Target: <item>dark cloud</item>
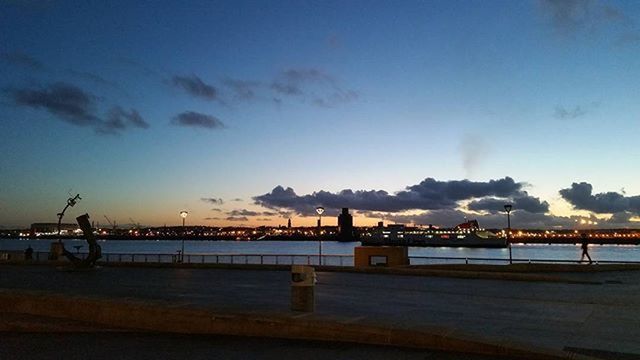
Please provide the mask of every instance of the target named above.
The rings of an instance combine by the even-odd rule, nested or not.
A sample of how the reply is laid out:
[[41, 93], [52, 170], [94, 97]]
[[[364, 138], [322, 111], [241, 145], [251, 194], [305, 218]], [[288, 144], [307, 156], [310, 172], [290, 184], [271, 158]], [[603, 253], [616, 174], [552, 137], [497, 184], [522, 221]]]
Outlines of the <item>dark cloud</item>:
[[256, 97], [255, 90], [261, 85], [260, 82], [254, 81], [250, 81], [240, 80], [229, 78], [225, 78], [222, 80], [222, 84], [233, 92], [235, 99], [240, 100], [251, 100]]
[[132, 109], [128, 112], [120, 107], [116, 106], [109, 111], [105, 120], [101, 126], [97, 130], [102, 132], [109, 133], [119, 132], [131, 127], [144, 129], [148, 129], [149, 125], [140, 115], [136, 110]]
[[616, 192], [611, 192], [592, 194], [593, 188], [591, 184], [584, 182], [573, 183], [570, 188], [566, 188], [559, 191], [560, 195], [576, 209], [591, 211], [595, 213], [608, 214], [628, 212], [636, 215], [640, 214], [640, 196], [629, 196]]
[[69, 123], [80, 126], [92, 126], [100, 123], [100, 119], [94, 115], [94, 109], [96, 100], [95, 96], [73, 85], [62, 83], [56, 83], [47, 87], [38, 89], [6, 89], [8, 94], [17, 105], [45, 110], [63, 120]]
[[97, 115], [95, 110], [98, 97], [74, 85], [59, 82], [42, 88], [5, 89], [5, 93], [13, 100], [16, 105], [31, 108], [44, 110], [52, 114], [58, 119], [77, 126], [92, 127], [98, 134], [118, 134], [129, 128], [137, 128], [148, 129], [149, 125], [136, 110], [132, 109], [128, 112], [117, 106], [113, 107], [107, 114], [106, 120]]
[[225, 219], [225, 220], [229, 221], [233, 221], [244, 222], [248, 221], [248, 218], [244, 216], [230, 216]]
[[210, 129], [220, 129], [225, 127], [221, 120], [213, 116], [191, 111], [187, 111], [177, 115], [172, 119], [171, 123], [177, 126], [190, 127], [198, 127]]
[[[303, 91], [297, 85], [282, 83], [284, 82], [274, 81], [271, 85], [271, 89], [272, 89], [278, 93], [285, 95], [299, 95], [303, 94]], [[277, 100], [281, 101], [280, 99]], [[274, 100], [276, 100], [275, 97]]]
[[207, 217], [205, 218], [203, 219], [205, 220], [222, 220], [218, 217]]
[[20, 66], [34, 70], [43, 70], [45, 67], [41, 62], [27, 54], [17, 51], [19, 52], [6, 52], [0, 53], [0, 60], [6, 63], [13, 65]]
[[262, 211], [264, 212], [244, 209], [239, 209], [241, 210], [234, 210], [227, 212], [227, 215], [234, 216], [277, 216], [278, 214], [277, 212], [267, 211]]
[[[271, 82], [270, 88], [279, 95], [288, 96], [296, 96], [315, 105], [323, 107], [331, 107], [358, 99], [358, 93], [353, 90], [343, 88], [335, 78], [321, 70], [313, 68], [292, 68], [282, 72]], [[281, 98], [274, 98], [277, 104], [281, 103]]]
[[202, 98], [208, 100], [218, 100], [218, 93], [217, 89], [213, 86], [205, 83], [199, 77], [195, 75], [187, 76], [181, 76], [175, 75], [171, 80], [171, 84], [175, 87], [179, 88], [183, 90], [188, 94], [192, 96]]
[[629, 26], [633, 24], [621, 10], [607, 3], [596, 0], [539, 0], [540, 8], [544, 17], [548, 19], [555, 32], [562, 36], [573, 36], [582, 32], [591, 34], [601, 28], [614, 23], [620, 23]]
[[233, 216], [257, 216], [261, 214], [260, 212], [253, 211], [245, 209], [241, 209], [243, 210], [233, 210], [229, 212], [227, 212], [228, 215]]
[[574, 119], [583, 116], [587, 114], [587, 110], [581, 106], [577, 106], [572, 109], [567, 109], [564, 107], [560, 106], [556, 106], [554, 113], [554, 117], [555, 117], [559, 119]]
[[359, 96], [355, 91], [338, 89], [325, 97], [317, 97], [312, 100], [313, 104], [323, 107], [333, 107], [340, 104], [350, 102], [357, 99]]
[[511, 201], [530, 197], [523, 189], [523, 183], [516, 183], [511, 177], [485, 182], [475, 182], [467, 180], [438, 181], [432, 178], [427, 178], [418, 184], [409, 186], [404, 190], [393, 194], [380, 190], [359, 190], [355, 191], [348, 189], [335, 193], [324, 191], [319, 191], [309, 195], [298, 196], [292, 188], [285, 188], [278, 186], [269, 193], [252, 198], [256, 204], [273, 209], [288, 209], [300, 214], [313, 214], [316, 206], [324, 206], [327, 210], [347, 207], [357, 210], [369, 211], [400, 212], [411, 210], [424, 210], [453, 209], [458, 207], [461, 201], [488, 197], [501, 198], [505, 201]]
[[242, 202], [244, 200], [240, 198], [235, 198], [230, 201], [238, 202]]
[[268, 222], [266, 221], [271, 221], [271, 219], [269, 218], [258, 218], [255, 220], [259, 221], [263, 221]]
[[218, 212], [222, 212], [222, 209], [216, 208], [212, 208], [211, 211]]
[[549, 204], [545, 201], [541, 201], [537, 198], [529, 196], [524, 192], [525, 196], [515, 197], [506, 201], [504, 199], [490, 198], [484, 198], [479, 200], [475, 200], [469, 203], [467, 206], [469, 210], [478, 211], [486, 211], [490, 213], [498, 213], [504, 211], [504, 206], [507, 202], [512, 205], [514, 209], [523, 210], [532, 213], [547, 213], [549, 210]]
[[[212, 204], [220, 205], [224, 204], [224, 203], [223, 199], [219, 198], [211, 197], [204, 197], [199, 200]], [[215, 211], [218, 209], [211, 209]]]

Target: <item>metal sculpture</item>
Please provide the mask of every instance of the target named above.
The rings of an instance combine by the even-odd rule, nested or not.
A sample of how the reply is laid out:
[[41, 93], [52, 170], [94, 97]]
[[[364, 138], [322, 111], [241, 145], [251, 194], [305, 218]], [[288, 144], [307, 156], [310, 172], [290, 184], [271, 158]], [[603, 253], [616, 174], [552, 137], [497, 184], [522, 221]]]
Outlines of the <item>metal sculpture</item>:
[[86, 258], [83, 259], [77, 256], [63, 247], [63, 255], [77, 268], [90, 268], [95, 266], [97, 260], [101, 258], [101, 248], [94, 236], [92, 227], [89, 221], [89, 214], [85, 214], [75, 218], [84, 234], [84, 236], [89, 245], [89, 252]]

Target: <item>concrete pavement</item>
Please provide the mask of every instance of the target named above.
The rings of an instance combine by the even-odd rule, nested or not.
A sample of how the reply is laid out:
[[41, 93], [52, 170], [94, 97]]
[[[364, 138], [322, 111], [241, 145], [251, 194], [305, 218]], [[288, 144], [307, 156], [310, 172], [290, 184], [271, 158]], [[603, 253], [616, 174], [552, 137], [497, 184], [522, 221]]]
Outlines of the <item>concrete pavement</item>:
[[319, 274], [317, 289], [317, 311], [310, 315], [289, 312], [289, 272], [279, 271], [200, 269], [156, 269], [106, 268], [84, 272], [67, 272], [40, 266], [2, 266], [0, 270], [0, 289], [49, 290], [58, 293], [119, 299], [128, 298], [158, 300], [177, 306], [224, 311], [340, 322], [346, 324], [379, 325], [401, 329], [444, 333], [467, 339], [479, 339], [501, 343], [519, 343], [531, 348], [550, 349], [601, 358], [640, 357], [640, 282], [637, 271], [569, 274], [573, 279], [592, 283], [558, 283], [463, 279], [327, 272]]

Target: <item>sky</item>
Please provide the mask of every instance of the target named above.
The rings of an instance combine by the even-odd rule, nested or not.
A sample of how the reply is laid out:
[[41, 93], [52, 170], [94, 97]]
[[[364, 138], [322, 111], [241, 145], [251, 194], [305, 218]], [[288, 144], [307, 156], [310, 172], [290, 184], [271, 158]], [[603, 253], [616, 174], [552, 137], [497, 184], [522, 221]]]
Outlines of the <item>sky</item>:
[[324, 224], [335, 225], [338, 208], [351, 207], [357, 225], [371, 225], [378, 221], [451, 226], [473, 217], [486, 227], [504, 227], [504, 203], [513, 203], [512, 225], [520, 228], [640, 227], [640, 147], [636, 145], [640, 134], [640, 3], [633, 1], [566, 0], [516, 1], [170, 1], [62, 1], [0, 0], [0, 152], [0, 227], [13, 228], [36, 222], [54, 222], [69, 195], [79, 193], [82, 199], [65, 218], [89, 213], [93, 221], [105, 223], [105, 215], [121, 224], [180, 225], [179, 211], [189, 211], [187, 223], [214, 226], [279, 225], [291, 218], [294, 226], [315, 224], [314, 207], [327, 207]]

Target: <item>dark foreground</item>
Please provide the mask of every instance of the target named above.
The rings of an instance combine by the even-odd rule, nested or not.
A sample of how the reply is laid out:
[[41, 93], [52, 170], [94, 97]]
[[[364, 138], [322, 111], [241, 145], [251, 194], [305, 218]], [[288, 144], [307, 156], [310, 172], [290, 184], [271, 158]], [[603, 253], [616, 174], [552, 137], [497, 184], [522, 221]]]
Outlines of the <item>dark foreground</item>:
[[[317, 306], [315, 314], [294, 313], [289, 310], [289, 273], [285, 271], [201, 269], [104, 268], [86, 272], [69, 272], [43, 266], [1, 266], [0, 271], [0, 289], [46, 290], [62, 294], [95, 296], [107, 298], [129, 298], [165, 301], [173, 306], [192, 307], [220, 311], [275, 315], [292, 318], [317, 319], [352, 324], [382, 325], [401, 329], [434, 330], [468, 339], [486, 339], [496, 343], [515, 342], [530, 348], [551, 349], [572, 354], [586, 354], [603, 359], [640, 358], [640, 279], [638, 271], [628, 271], [562, 274], [567, 282], [535, 282], [343, 273], [320, 273], [316, 292]], [[248, 343], [268, 347], [264, 354], [291, 349], [288, 341], [272, 346], [274, 340], [252, 340]], [[120, 346], [117, 334], [96, 337], [105, 340], [105, 348]], [[64, 341], [82, 346], [84, 335], [69, 335]], [[3, 344], [14, 335], [13, 344], [30, 339], [16, 334], [3, 334]], [[191, 349], [190, 338], [176, 337], [175, 345]], [[222, 351], [221, 356], [235, 348], [231, 339], [228, 345], [209, 350]], [[314, 353], [316, 346], [310, 343], [298, 351]], [[134, 337], [122, 344], [123, 354], [128, 346], [135, 347]], [[246, 347], [238, 358], [252, 358]], [[317, 353], [323, 358], [334, 357], [335, 353]], [[332, 352], [335, 346], [325, 344], [320, 347]], [[153, 342], [145, 335], [140, 335], [142, 341]], [[364, 353], [378, 349], [365, 346]], [[46, 346], [48, 337], [41, 341]]]

